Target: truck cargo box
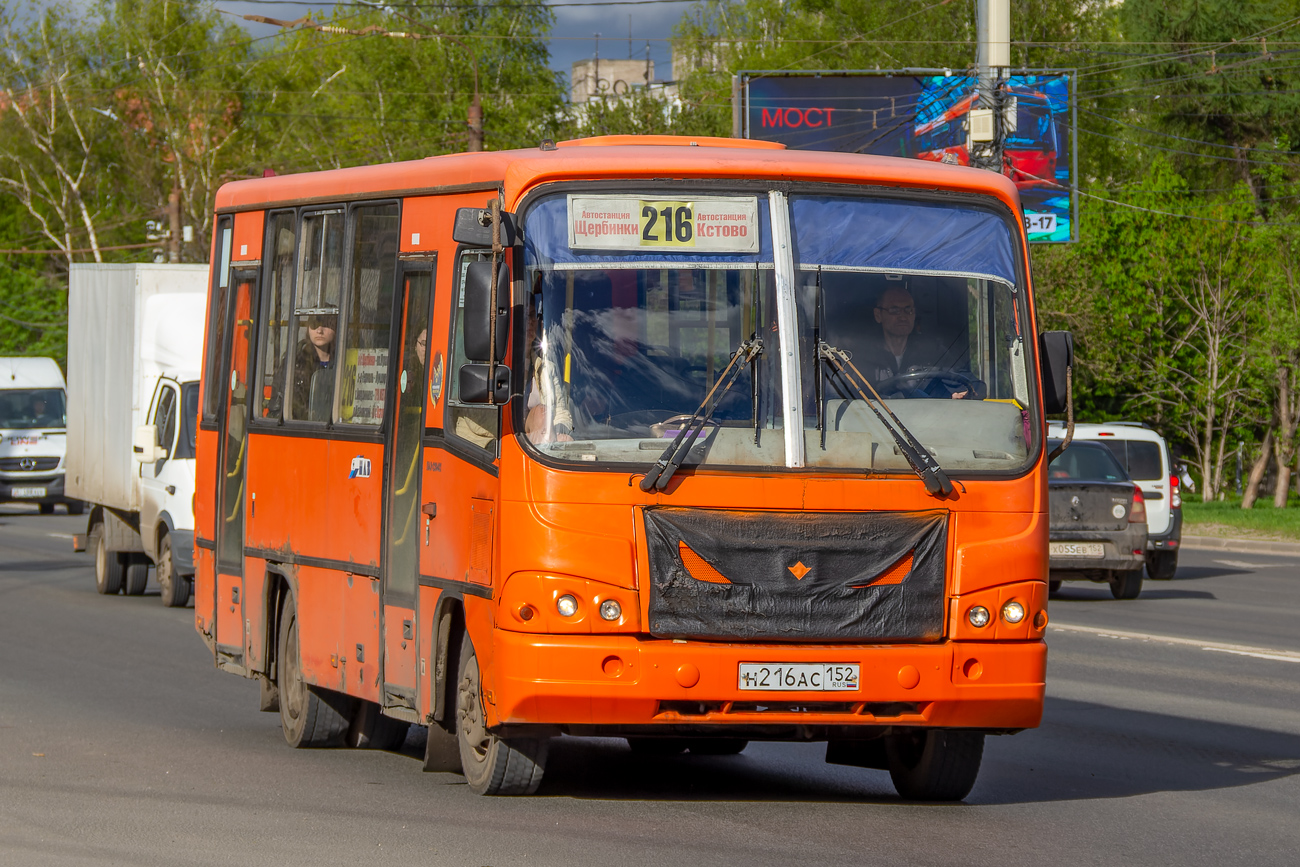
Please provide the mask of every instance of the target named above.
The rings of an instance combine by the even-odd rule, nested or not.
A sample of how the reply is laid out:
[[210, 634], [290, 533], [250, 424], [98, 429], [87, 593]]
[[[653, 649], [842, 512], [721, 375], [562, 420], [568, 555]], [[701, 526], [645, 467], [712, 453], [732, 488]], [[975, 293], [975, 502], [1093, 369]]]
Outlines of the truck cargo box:
[[208, 265], [141, 264], [74, 264], [71, 268], [68, 302], [67, 413], [67, 495], [125, 511], [138, 511], [141, 504], [140, 465], [132, 456], [133, 437], [137, 427], [143, 425], [156, 380], [165, 371], [179, 378], [198, 379], [201, 362]]

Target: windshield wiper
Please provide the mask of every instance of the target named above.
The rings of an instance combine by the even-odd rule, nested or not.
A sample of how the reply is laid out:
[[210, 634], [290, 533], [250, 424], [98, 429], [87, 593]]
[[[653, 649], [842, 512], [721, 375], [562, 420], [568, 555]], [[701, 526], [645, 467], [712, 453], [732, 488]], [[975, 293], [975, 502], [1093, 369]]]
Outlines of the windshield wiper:
[[[641, 489], [647, 493], [653, 488], [663, 491], [688, 454], [693, 442], [716, 409], [718, 404], [739, 376], [746, 365], [759, 357], [763, 350], [762, 340], [756, 335], [741, 343], [703, 401], [682, 427], [678, 437], [671, 442], [640, 482]], [[718, 401], [714, 402], [714, 394], [717, 393]]]
[[[929, 453], [884, 402], [871, 384], [852, 363], [849, 353], [820, 341], [817, 349], [819, 358], [830, 364], [856, 391], [892, 436], [900, 452], [925, 485], [927, 493], [936, 496], [947, 496], [953, 492], [953, 486], [951, 480]], [[872, 396], [862, 389], [863, 384]], [[849, 376], [850, 369], [854, 376]]]

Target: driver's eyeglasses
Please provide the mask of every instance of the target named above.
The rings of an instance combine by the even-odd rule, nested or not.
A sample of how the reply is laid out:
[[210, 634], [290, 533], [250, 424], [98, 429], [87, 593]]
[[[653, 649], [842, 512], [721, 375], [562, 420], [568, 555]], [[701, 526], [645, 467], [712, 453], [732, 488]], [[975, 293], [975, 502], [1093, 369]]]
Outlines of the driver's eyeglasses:
[[902, 307], [898, 306], [892, 306], [890, 307], [877, 307], [876, 309], [881, 310], [892, 316], [898, 316], [902, 315], [911, 316], [915, 315], [915, 308], [911, 306]]

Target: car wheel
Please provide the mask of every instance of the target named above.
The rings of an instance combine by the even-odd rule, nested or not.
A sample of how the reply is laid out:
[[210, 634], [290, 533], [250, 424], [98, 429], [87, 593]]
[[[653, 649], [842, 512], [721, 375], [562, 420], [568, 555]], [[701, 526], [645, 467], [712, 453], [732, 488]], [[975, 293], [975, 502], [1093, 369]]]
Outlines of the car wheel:
[[109, 550], [103, 532], [103, 524], [96, 524], [91, 531], [88, 546], [94, 553], [96, 589], [100, 595], [117, 595], [122, 588], [125, 571], [124, 556]]
[[981, 765], [984, 736], [983, 732], [935, 729], [920, 729], [886, 736], [885, 749], [891, 778], [899, 795], [905, 799], [923, 801], [957, 801], [965, 798], [973, 787]]
[[1143, 582], [1143, 568], [1128, 570], [1114, 570], [1109, 582], [1111, 591], [1114, 598], [1128, 600], [1137, 598], [1141, 593]]
[[541, 782], [549, 749], [549, 738], [502, 738], [487, 729], [483, 706], [480, 671], [472, 642], [467, 632], [463, 639], [458, 668], [456, 703], [457, 736], [462, 769], [470, 789], [479, 795], [526, 795], [535, 793]]
[[1063, 583], [1061, 579], [1053, 579], [1048, 582], [1049, 595], [1052, 596], [1056, 595], [1059, 591]]
[[1154, 551], [1147, 555], [1146, 568], [1148, 577], [1154, 580], [1169, 580], [1174, 579], [1177, 567], [1178, 553], [1175, 549], [1165, 551]]
[[69, 515], [76, 516], [83, 514], [86, 507], [84, 501], [70, 501], [65, 504]]
[[147, 587], [150, 563], [143, 555], [137, 554], [133, 555], [126, 555], [129, 559], [125, 569], [124, 584], [124, 591], [126, 595], [131, 596], [143, 595]]
[[44, 515], [50, 515], [54, 513], [54, 503], [39, 503], [38, 506], [39, 514]]
[[171, 541], [170, 536], [165, 535], [160, 542], [158, 560], [156, 567], [156, 575], [161, 591], [161, 603], [167, 607], [184, 607], [188, 603], [191, 591], [190, 578], [175, 573]]

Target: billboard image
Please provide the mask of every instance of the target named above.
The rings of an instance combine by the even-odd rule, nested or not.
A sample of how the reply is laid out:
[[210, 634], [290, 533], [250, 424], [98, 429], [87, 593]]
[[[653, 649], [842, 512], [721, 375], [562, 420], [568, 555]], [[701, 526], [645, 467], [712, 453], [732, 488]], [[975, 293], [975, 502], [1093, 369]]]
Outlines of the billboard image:
[[[780, 142], [791, 148], [841, 151], [922, 159], [957, 165], [970, 165], [969, 113], [979, 99], [977, 79], [973, 76], [916, 70], [890, 73], [741, 73], [741, 120], [743, 137]], [[1055, 71], [1014, 73], [1004, 82], [1003, 173], [1017, 185], [1021, 198], [1030, 242], [1061, 242], [1075, 240], [1075, 202], [1073, 196], [1074, 123], [1070, 97], [1071, 73]]]

